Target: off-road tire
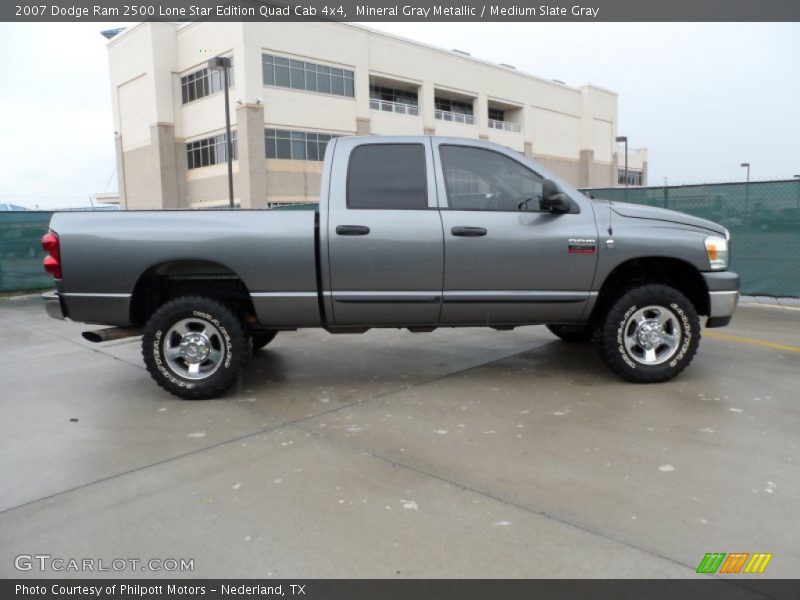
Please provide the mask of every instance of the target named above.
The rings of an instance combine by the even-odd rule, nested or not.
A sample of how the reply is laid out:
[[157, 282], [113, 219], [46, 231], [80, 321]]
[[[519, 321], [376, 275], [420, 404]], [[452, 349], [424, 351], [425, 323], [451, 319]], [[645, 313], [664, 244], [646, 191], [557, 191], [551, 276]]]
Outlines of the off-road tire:
[[[245, 330], [241, 320], [231, 308], [213, 299], [200, 296], [184, 296], [166, 302], [150, 317], [143, 331], [142, 352], [147, 370], [159, 386], [176, 396], [188, 400], [199, 400], [219, 397], [234, 384], [251, 353], [250, 339]], [[219, 334], [221, 358], [216, 371], [201, 379], [192, 379], [184, 377], [170, 366], [165, 354], [166, 336], [172, 327], [186, 318], [209, 323]]]
[[269, 344], [277, 335], [277, 331], [268, 331], [264, 332], [256, 332], [251, 335], [252, 345], [252, 351], [255, 352], [261, 349]]
[[[700, 324], [698, 315], [692, 303], [679, 291], [669, 286], [660, 284], [648, 284], [628, 289], [611, 306], [598, 326], [598, 349], [601, 357], [609, 368], [625, 380], [638, 383], [653, 383], [666, 381], [678, 375], [692, 360], [697, 350], [700, 339]], [[654, 306], [667, 309], [673, 314], [680, 329], [681, 337], [674, 354], [661, 364], [642, 364], [635, 355], [628, 351], [625, 344], [626, 326], [637, 311], [649, 306]]]
[[594, 332], [592, 328], [588, 325], [546, 325], [547, 329], [562, 340], [569, 343], [586, 343], [592, 341]]

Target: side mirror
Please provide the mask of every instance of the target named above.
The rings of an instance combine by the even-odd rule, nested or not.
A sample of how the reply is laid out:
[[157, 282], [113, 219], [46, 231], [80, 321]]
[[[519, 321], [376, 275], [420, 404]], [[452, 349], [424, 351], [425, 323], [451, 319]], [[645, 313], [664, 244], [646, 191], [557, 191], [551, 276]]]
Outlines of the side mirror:
[[570, 197], [563, 193], [555, 182], [546, 178], [542, 184], [542, 198], [540, 202], [540, 210], [557, 214], [563, 214], [571, 212], [575, 204]]
[[565, 194], [561, 193], [557, 193], [546, 199], [543, 198], [540, 204], [541, 210], [550, 212], [556, 214], [562, 214], [569, 213], [571, 210], [573, 205], [571, 199]]

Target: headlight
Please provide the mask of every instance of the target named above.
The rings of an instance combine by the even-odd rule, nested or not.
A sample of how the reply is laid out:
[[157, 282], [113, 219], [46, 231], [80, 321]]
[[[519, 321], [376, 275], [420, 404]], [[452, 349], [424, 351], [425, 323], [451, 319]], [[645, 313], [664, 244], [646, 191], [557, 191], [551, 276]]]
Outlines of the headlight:
[[724, 238], [716, 236], [710, 236], [705, 239], [705, 245], [711, 270], [725, 270], [728, 266], [729, 251], [728, 250], [728, 241]]

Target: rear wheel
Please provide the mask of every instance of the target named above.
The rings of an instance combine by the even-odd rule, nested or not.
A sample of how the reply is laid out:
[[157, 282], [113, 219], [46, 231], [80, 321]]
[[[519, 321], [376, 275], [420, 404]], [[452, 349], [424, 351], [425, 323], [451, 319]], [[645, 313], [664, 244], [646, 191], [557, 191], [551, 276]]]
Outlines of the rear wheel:
[[262, 331], [251, 334], [252, 347], [253, 352], [257, 351], [266, 346], [276, 337], [278, 331]]
[[174, 299], [161, 306], [150, 318], [143, 332], [142, 351], [147, 370], [159, 386], [180, 398], [193, 400], [214, 398], [226, 391], [236, 380], [250, 353], [250, 341], [245, 332], [241, 321], [231, 309], [215, 300], [199, 296], [187, 296]]
[[662, 382], [675, 377], [691, 362], [697, 350], [700, 338], [700, 327], [698, 315], [692, 303], [679, 291], [669, 286], [657, 284], [650, 284], [631, 289], [623, 294], [611, 307], [600, 326], [599, 350], [602, 358], [613, 371], [628, 381], [643, 383]]
[[546, 325], [549, 331], [564, 341], [570, 343], [581, 343], [590, 342], [593, 337], [593, 329], [588, 325]]

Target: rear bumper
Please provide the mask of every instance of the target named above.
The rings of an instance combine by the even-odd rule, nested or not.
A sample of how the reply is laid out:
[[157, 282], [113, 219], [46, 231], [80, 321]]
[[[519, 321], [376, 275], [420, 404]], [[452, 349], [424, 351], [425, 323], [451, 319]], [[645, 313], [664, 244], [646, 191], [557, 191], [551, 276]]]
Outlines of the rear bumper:
[[709, 312], [706, 327], [720, 327], [728, 324], [738, 305], [739, 297], [739, 278], [737, 274], [729, 271], [703, 273], [709, 293]]
[[65, 320], [67, 316], [60, 297], [56, 291], [50, 291], [42, 294], [42, 298], [47, 314], [52, 318]]

